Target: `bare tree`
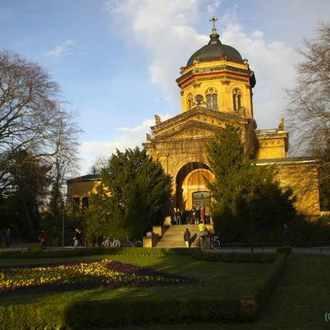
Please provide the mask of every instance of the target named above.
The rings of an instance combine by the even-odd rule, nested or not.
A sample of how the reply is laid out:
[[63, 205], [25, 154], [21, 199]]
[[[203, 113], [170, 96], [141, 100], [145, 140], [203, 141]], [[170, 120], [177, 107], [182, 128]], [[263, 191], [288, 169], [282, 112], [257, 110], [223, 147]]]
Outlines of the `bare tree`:
[[303, 60], [297, 67], [297, 80], [296, 87], [289, 91], [290, 103], [288, 110], [289, 126], [294, 135], [294, 139], [297, 144], [296, 151], [301, 152], [302, 151], [318, 158], [321, 160], [321, 194], [323, 191], [323, 198], [328, 200], [326, 207], [330, 207], [330, 128], [330, 23], [320, 25], [316, 39], [309, 41], [305, 41], [304, 49], [300, 50]]
[[78, 147], [77, 136], [80, 131], [72, 121], [71, 114], [63, 113], [63, 118], [57, 124], [57, 135], [55, 135], [56, 154], [50, 157], [51, 169], [50, 173], [51, 175], [51, 189], [50, 210], [52, 214], [58, 217], [60, 214], [60, 210], [63, 209], [64, 201], [63, 188], [67, 175], [76, 173], [77, 167], [77, 160]]
[[[64, 108], [59, 96], [59, 87], [57, 83], [51, 80], [47, 73], [37, 64], [28, 62], [17, 55], [11, 54], [5, 51], [0, 51], [0, 192], [6, 189], [10, 183], [10, 176], [8, 170], [10, 155], [20, 150], [27, 150], [32, 153], [34, 157], [52, 168], [53, 176], [57, 170], [53, 168], [60, 168], [63, 172], [64, 161], [66, 169], [74, 164], [77, 147], [77, 132], [71, 116]], [[62, 165], [58, 164], [61, 159]]]

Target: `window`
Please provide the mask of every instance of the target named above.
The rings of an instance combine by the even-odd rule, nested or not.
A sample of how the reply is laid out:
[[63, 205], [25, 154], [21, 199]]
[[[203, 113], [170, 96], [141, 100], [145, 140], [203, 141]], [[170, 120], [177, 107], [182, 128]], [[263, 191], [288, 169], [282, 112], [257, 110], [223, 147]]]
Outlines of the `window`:
[[241, 93], [240, 89], [236, 88], [233, 91], [233, 109], [236, 113], [237, 112], [240, 110], [241, 106]]
[[193, 105], [193, 98], [192, 94], [188, 94], [187, 99], [187, 104], [188, 110], [191, 110]]
[[213, 110], [217, 110], [218, 109], [217, 98], [217, 93], [216, 89], [212, 88], [209, 88], [206, 92], [206, 103], [207, 109]]

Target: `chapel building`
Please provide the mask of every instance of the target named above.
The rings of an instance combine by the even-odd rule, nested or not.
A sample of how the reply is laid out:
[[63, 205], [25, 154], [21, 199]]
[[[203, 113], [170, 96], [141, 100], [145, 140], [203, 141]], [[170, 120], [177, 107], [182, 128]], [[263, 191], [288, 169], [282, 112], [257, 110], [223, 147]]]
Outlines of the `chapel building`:
[[[165, 172], [172, 177], [173, 191], [173, 207], [188, 211], [193, 208], [204, 207], [208, 210], [211, 196], [207, 185], [208, 181], [213, 179], [213, 174], [209, 166], [207, 154], [207, 144], [219, 130], [227, 125], [235, 126], [240, 128], [242, 142], [246, 152], [254, 156], [256, 164], [262, 166], [272, 165], [276, 167], [276, 178], [282, 187], [291, 187], [296, 196], [296, 208], [302, 214], [313, 217], [320, 215], [319, 192], [319, 165], [317, 160], [305, 157], [293, 158], [288, 156], [289, 136], [284, 126], [284, 119], [280, 122], [277, 128], [271, 129], [257, 129], [253, 108], [253, 89], [256, 85], [255, 75], [248, 63], [235, 48], [222, 43], [213, 18], [213, 26], [208, 43], [194, 53], [180, 70], [180, 75], [176, 81], [180, 90], [181, 100], [181, 113], [162, 122], [159, 116], [155, 114], [155, 124], [151, 129], [151, 134], [147, 134], [144, 146], [151, 157], [160, 162]], [[88, 198], [91, 192], [99, 182], [99, 177], [90, 175], [68, 180], [68, 197], [80, 206], [83, 200], [88, 204]]]

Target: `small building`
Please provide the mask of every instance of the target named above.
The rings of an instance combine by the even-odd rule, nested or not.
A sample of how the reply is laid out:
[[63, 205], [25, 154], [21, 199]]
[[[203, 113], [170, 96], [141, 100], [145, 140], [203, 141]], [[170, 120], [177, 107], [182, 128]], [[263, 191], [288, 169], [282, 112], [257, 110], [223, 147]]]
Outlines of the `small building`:
[[70, 206], [74, 209], [72, 210], [77, 210], [81, 209], [88, 208], [89, 204], [90, 194], [96, 192], [97, 185], [102, 181], [99, 175], [92, 174], [77, 177], [67, 180], [67, 201]]

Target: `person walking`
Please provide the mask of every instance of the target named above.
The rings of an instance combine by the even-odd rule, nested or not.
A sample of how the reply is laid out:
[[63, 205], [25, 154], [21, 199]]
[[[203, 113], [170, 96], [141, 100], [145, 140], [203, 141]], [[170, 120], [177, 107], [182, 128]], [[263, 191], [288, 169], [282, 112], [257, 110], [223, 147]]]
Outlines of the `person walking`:
[[176, 220], [178, 225], [181, 225], [182, 224], [182, 220], [181, 213], [180, 209], [177, 209], [176, 214]]
[[200, 248], [203, 249], [206, 247], [206, 239], [208, 235], [208, 231], [207, 228], [204, 223], [200, 222], [198, 226], [199, 232], [199, 238]]
[[40, 233], [38, 239], [39, 237], [40, 247], [43, 249], [45, 249], [47, 245], [47, 243], [48, 237], [46, 232], [44, 231], [46, 230], [42, 230]]
[[188, 228], [186, 228], [184, 234], [184, 238], [185, 244], [187, 248], [190, 248], [191, 238], [191, 234]]
[[81, 239], [82, 241], [82, 235], [81, 231], [77, 228], [75, 228], [74, 233], [75, 231], [73, 239], [74, 243], [74, 247], [77, 247], [82, 245], [81, 242], [82, 244]]
[[5, 244], [7, 248], [9, 248], [11, 244], [11, 231], [10, 227], [8, 227], [5, 232]]

